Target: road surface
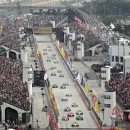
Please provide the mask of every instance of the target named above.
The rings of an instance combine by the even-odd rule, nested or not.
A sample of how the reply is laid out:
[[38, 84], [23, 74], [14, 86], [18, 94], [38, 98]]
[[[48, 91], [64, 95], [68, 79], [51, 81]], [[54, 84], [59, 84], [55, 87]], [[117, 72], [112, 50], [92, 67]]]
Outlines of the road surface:
[[[49, 35], [39, 35], [41, 36], [36, 35], [36, 36], [38, 47], [41, 52], [44, 65], [47, 70], [52, 67], [56, 65], [57, 69], [51, 70], [48, 71], [47, 74], [49, 78], [52, 85], [55, 84], [59, 85], [58, 86], [58, 88], [53, 88], [53, 92], [54, 94], [58, 105], [60, 117], [59, 115], [59, 120], [58, 124], [60, 130], [61, 129], [71, 128], [71, 124], [75, 121], [79, 123], [79, 127], [80, 129], [85, 128], [91, 130], [91, 129], [96, 130], [98, 129], [96, 122], [95, 122], [93, 117], [91, 116], [91, 112], [89, 111], [88, 110], [86, 105], [77, 86], [76, 85], [75, 81], [70, 74], [61, 58], [61, 56], [55, 46]], [[66, 107], [70, 107], [72, 112], [75, 114], [77, 110], [81, 110], [83, 113], [83, 121], [76, 121], [76, 115], [68, 121], [62, 121], [62, 116], [68, 115], [67, 114], [67, 112], [64, 112], [64, 108]], [[66, 93], [72, 93], [72, 97], [68, 97], [68, 101], [61, 101], [62, 98], [65, 97]], [[65, 88], [67, 89], [60, 89], [60, 85], [65, 82], [70, 84]], [[61, 70], [64, 77], [59, 77], [59, 73], [57, 73], [57, 70]], [[71, 105], [73, 103], [77, 103], [78, 105], [78, 107], [76, 108], [72, 108]], [[56, 55], [56, 59], [48, 58], [46, 57], [50, 56], [50, 57], [54, 54]], [[51, 76], [51, 73], [55, 73], [57, 75], [55, 76]], [[47, 63], [47, 59], [49, 59], [52, 61], [48, 62]], [[44, 52], [48, 53], [46, 54], [48, 55], [43, 55]], [[47, 51], [42, 51], [44, 50], [42, 49], [47, 49]], [[54, 63], [54, 61], [56, 61], [59, 63]], [[48, 51], [50, 49], [52, 49], [52, 51]], [[47, 48], [50, 46], [52, 48]], [[73, 128], [76, 129], [78, 128]]]

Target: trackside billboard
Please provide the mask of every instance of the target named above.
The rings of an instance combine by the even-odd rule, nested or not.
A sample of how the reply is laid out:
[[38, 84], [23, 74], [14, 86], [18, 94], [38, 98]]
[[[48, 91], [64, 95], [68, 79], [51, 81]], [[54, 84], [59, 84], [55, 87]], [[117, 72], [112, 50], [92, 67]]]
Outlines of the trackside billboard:
[[51, 34], [52, 32], [52, 27], [48, 27], [38, 26], [34, 26], [33, 29], [33, 33], [36, 34]]

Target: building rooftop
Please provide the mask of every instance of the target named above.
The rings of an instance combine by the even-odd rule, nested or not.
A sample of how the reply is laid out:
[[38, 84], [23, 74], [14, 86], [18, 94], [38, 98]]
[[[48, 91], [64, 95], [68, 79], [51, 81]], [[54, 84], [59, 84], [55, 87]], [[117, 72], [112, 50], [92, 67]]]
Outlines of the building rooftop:
[[124, 59], [130, 59], [130, 55], [126, 56], [124, 56]]
[[[120, 46], [118, 47], [123, 49], [124, 48], [129, 49], [130, 47], [129, 45], [126, 45], [122, 46], [124, 45], [119, 45]], [[108, 47], [113, 48], [117, 48], [118, 46], [118, 45], [111, 45]]]

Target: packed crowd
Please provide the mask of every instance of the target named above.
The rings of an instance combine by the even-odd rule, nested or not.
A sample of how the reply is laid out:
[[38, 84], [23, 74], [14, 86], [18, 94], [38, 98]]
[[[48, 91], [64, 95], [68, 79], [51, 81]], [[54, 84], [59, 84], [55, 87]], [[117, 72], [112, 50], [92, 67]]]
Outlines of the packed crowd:
[[91, 67], [95, 72], [99, 72], [100, 73], [101, 72], [101, 68], [104, 67], [104, 64], [92, 64]]
[[[41, 25], [47, 26], [45, 25], [49, 24], [50, 21], [55, 21], [56, 24], [65, 18], [62, 16], [46, 16], [32, 15], [34, 16], [29, 16], [25, 19], [14, 19], [10, 21], [8, 20], [2, 21], [3, 25], [2, 24], [2, 29], [1, 36], [3, 37], [2, 42], [3, 44], [4, 42], [4, 45], [10, 48], [14, 48], [14, 50], [19, 51], [20, 51], [20, 45], [19, 47], [20, 41], [18, 35], [19, 34], [15, 32], [18, 32], [19, 27], [31, 27], [37, 25], [43, 26]], [[11, 36], [8, 36], [9, 35]]]
[[14, 120], [12, 121], [8, 119], [7, 122], [2, 121], [3, 125], [4, 128], [5, 126], [5, 129], [10, 129], [11, 128], [17, 130], [22, 130], [22, 126], [21, 128], [20, 123], [16, 118], [15, 122]]
[[22, 62], [20, 61], [13, 60], [5, 58], [4, 56], [0, 56], [0, 97], [6, 102], [17, 107], [27, 110], [25, 109], [30, 106], [29, 102], [27, 102], [27, 106], [28, 105], [26, 108], [26, 99], [29, 95], [27, 83], [23, 83], [22, 80]]
[[[25, 110], [29, 109], [30, 106], [30, 102], [26, 100], [29, 95], [28, 87], [26, 81], [24, 84], [22, 81], [22, 61], [12, 60], [14, 59], [8, 59], [3, 56], [0, 56], [0, 99], [7, 103], [15, 106], [21, 109]], [[51, 21], [56, 21], [56, 23], [62, 20], [65, 17], [59, 16], [39, 16], [35, 15], [31, 17], [27, 17], [27, 19], [25, 20], [19, 20], [15, 19], [10, 21], [6, 20], [5, 22], [3, 21], [1, 36], [2, 36], [2, 44], [10, 48], [19, 47], [19, 48], [13, 49], [19, 51], [20, 51], [20, 47], [19, 45], [20, 43], [18, 33], [14, 33], [19, 30], [19, 27], [28, 27], [39, 24], [40, 26], [47, 24]], [[8, 128], [13, 128], [17, 130], [22, 130], [16, 122], [5, 122], [3, 125]]]
[[84, 28], [84, 26], [79, 24], [80, 23], [74, 22], [72, 22], [68, 25], [70, 29], [71, 30], [75, 31], [76, 35], [81, 34], [85, 36], [85, 48], [88, 49], [96, 45], [100, 44], [99, 37], [97, 37], [94, 35], [93, 35], [92, 31], [87, 30], [85, 26]]
[[[91, 67], [95, 72], [101, 73], [101, 68], [106, 66], [110, 66], [110, 63], [104, 63], [102, 64], [92, 64]], [[112, 68], [111, 69], [111, 75], [112, 75], [120, 74], [118, 73], [123, 71], [123, 65], [118, 66], [116, 65]]]
[[39, 16], [40, 15], [34, 15], [33, 17], [29, 17], [28, 16], [29, 24], [33, 25], [37, 24], [35, 25], [39, 24], [37, 25], [47, 25], [47, 24], [51, 22], [49, 21], [55, 21], [55, 25], [56, 24], [64, 19], [64, 16], [60, 16], [48, 15], [49, 16], [45, 15]]
[[111, 91], [116, 91], [116, 97], [119, 103], [120, 102], [122, 104], [125, 109], [130, 109], [130, 73], [125, 74], [127, 75], [120, 74], [111, 76], [111, 79], [107, 82], [105, 82], [106, 87]]

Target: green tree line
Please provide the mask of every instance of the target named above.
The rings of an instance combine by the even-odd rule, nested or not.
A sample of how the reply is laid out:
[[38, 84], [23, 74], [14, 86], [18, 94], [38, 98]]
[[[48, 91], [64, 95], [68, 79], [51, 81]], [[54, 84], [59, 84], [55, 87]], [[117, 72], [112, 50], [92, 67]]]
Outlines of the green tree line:
[[130, 2], [126, 0], [105, 0], [102, 2], [97, 1], [89, 2], [84, 2], [83, 4], [83, 8], [80, 9], [91, 15], [93, 15], [101, 19], [104, 24], [109, 25], [112, 23], [114, 24], [116, 28], [115, 27], [115, 31], [117, 31], [121, 33], [123, 33], [122, 29], [121, 31], [121, 26], [123, 25], [125, 29], [124, 30], [124, 34], [130, 36], [129, 31], [130, 33], [130, 25], [121, 24], [121, 20], [123, 20], [125, 23], [128, 18], [130, 19]]

